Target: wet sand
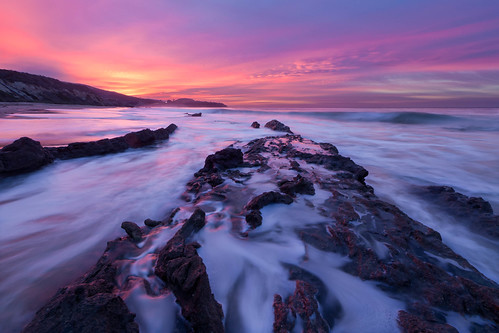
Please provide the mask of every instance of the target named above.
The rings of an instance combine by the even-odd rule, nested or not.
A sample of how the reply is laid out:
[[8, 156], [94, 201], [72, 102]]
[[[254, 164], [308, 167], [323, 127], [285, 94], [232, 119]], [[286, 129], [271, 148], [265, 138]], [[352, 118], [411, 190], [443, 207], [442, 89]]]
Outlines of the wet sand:
[[32, 103], [1, 102], [0, 103], [0, 118], [7, 118], [16, 117], [12, 115], [19, 114], [44, 114], [59, 113], [52, 109], [73, 109], [96, 108], [103, 108], [105, 107], [93, 106], [80, 105], [58, 104]]

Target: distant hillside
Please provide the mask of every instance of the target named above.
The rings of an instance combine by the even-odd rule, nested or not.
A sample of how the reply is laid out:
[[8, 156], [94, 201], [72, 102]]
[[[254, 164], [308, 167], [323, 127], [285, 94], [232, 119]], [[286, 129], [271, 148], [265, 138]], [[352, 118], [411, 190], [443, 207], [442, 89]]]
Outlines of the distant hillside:
[[198, 101], [188, 98], [180, 98], [178, 99], [172, 100], [168, 100], [167, 102], [167, 106], [178, 107], [227, 107], [225, 104], [216, 102]]
[[138, 98], [100, 89], [86, 85], [64, 82], [52, 78], [9, 70], [0, 69], [0, 102], [32, 102], [41, 103], [64, 104], [90, 105], [101, 106], [119, 106], [132, 107], [153, 104], [165, 103], [158, 100]]

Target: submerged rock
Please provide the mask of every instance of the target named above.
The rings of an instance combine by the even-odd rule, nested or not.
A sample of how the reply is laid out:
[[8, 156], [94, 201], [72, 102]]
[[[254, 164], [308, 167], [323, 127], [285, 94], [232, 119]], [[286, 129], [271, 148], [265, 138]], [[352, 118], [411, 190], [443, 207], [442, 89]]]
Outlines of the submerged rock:
[[429, 186], [420, 188], [415, 192], [435, 207], [443, 210], [458, 222], [464, 225], [474, 232], [493, 239], [499, 239], [499, 215], [495, 215], [489, 202], [480, 197], [469, 197], [455, 191], [452, 187], [444, 186]]
[[271, 129], [275, 131], [284, 132], [286, 132], [290, 134], [294, 134], [293, 133], [288, 126], [285, 125], [277, 120], [274, 119], [266, 123], [264, 127]]
[[0, 150], [0, 175], [24, 173], [38, 169], [52, 162], [53, 160], [53, 156], [43, 148], [39, 142], [26, 137], [23, 137], [6, 146]]

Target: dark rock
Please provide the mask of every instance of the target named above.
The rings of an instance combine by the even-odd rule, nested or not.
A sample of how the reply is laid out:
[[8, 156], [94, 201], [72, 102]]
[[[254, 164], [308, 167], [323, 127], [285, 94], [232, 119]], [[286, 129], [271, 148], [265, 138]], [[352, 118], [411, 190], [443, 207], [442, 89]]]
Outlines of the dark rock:
[[0, 150], [0, 174], [14, 174], [32, 171], [40, 168], [52, 162], [53, 158], [49, 152], [45, 151], [38, 141], [33, 140], [27, 137], [22, 137]]
[[274, 131], [285, 132], [292, 134], [294, 134], [293, 133], [288, 126], [285, 125], [277, 120], [274, 119], [266, 123], [264, 127], [274, 130]]
[[132, 241], [137, 242], [141, 241], [143, 237], [143, 233], [139, 226], [133, 222], [124, 222], [121, 224], [121, 228], [124, 229]]
[[219, 171], [223, 171], [227, 169], [239, 167], [243, 165], [243, 154], [240, 149], [230, 148], [226, 148], [222, 150], [210, 155], [206, 158], [204, 167], [198, 171], [197, 175], [204, 173], [213, 173]]
[[114, 138], [88, 142], [81, 142], [71, 143], [67, 146], [46, 148], [44, 149], [56, 158], [61, 159], [68, 159], [117, 153], [122, 152], [130, 148], [140, 148], [154, 143], [157, 141], [166, 140], [177, 128], [176, 124], [171, 124], [166, 128], [161, 128], [154, 131], [147, 129], [129, 133], [124, 136]]
[[288, 151], [288, 157], [301, 159], [311, 164], [316, 164], [324, 166], [327, 169], [334, 171], [347, 171], [351, 173], [355, 179], [362, 183], [364, 183], [365, 178], [368, 176], [368, 171], [351, 160], [350, 158], [339, 155], [331, 155], [313, 154], [299, 151], [295, 150]]
[[194, 233], [196, 233], [200, 230], [205, 226], [205, 213], [202, 209], [198, 208], [196, 208], [196, 209], [189, 219], [185, 222], [181, 229], [178, 231], [179, 235], [185, 239], [189, 237]]
[[322, 149], [327, 151], [333, 154], [337, 154], [339, 153], [337, 148], [333, 145], [329, 143], [319, 143], [319, 145]]
[[161, 224], [163, 222], [159, 221], [156, 221], [148, 218], [148, 219], [145, 220], [144, 223], [146, 226], [153, 228]]
[[260, 124], [258, 122], [254, 121], [251, 125], [251, 127], [256, 129], [260, 128]]
[[168, 225], [172, 224], [175, 216], [180, 210], [180, 208], [179, 207], [175, 207], [166, 218], [162, 220], [162, 224], [167, 225]]
[[305, 281], [297, 280], [294, 294], [289, 297], [287, 302], [284, 304], [280, 295], [275, 295], [273, 307], [274, 309], [274, 332], [291, 332], [295, 325], [295, 318], [299, 316], [303, 325], [302, 332], [316, 332], [325, 333], [331, 331], [327, 323], [322, 317], [319, 311], [317, 301], [315, 297], [317, 293], [317, 289], [313, 286]]
[[83, 287], [78, 286], [66, 288], [62, 291], [43, 308], [37, 312], [37, 316], [44, 316], [42, 321], [34, 320], [24, 328], [23, 333], [34, 332], [32, 333], [73, 332], [91, 333], [100, 332], [114, 332], [118, 333], [125, 332], [130, 333], [139, 331], [138, 325], [134, 321], [135, 315], [130, 313], [125, 303], [119, 296], [115, 296], [108, 293], [102, 293], [92, 294]]
[[149, 145], [155, 141], [155, 138], [153, 132], [149, 129], [145, 129], [140, 131], [136, 132], [129, 133], [124, 136], [125, 141], [128, 145], [129, 147], [134, 148], [138, 148], [143, 147]]
[[274, 314], [273, 333], [287, 333], [292, 331], [295, 325], [296, 315], [294, 316], [292, 315], [290, 310], [286, 304], [284, 303], [282, 298], [279, 294], [274, 295], [274, 299], [273, 306]]
[[245, 209], [250, 210], [258, 210], [270, 204], [281, 203], [290, 205], [293, 201], [292, 197], [288, 195], [273, 191], [269, 191], [271, 192], [266, 192], [255, 197], [246, 205]]
[[287, 194], [291, 196], [295, 196], [297, 194], [306, 194], [313, 195], [315, 194], [315, 190], [312, 182], [305, 178], [300, 175], [298, 175], [291, 180], [285, 180], [278, 183], [279, 188], [282, 192]]
[[155, 274], [161, 278], [166, 284], [166, 286], [174, 292], [177, 302], [181, 306], [183, 317], [191, 323], [194, 332], [224, 332], [223, 321], [223, 313], [221, 305], [216, 301], [212, 293], [205, 265], [196, 250], [200, 245], [196, 243], [186, 243], [186, 238], [204, 226], [204, 212], [198, 209], [184, 225], [165, 246], [160, 250], [155, 268]]
[[262, 224], [262, 216], [260, 211], [258, 210], [253, 210], [245, 216], [245, 219], [248, 224], [253, 229], [257, 228], [258, 227]]
[[428, 321], [408, 312], [401, 310], [399, 313], [397, 320], [399, 325], [404, 333], [419, 333], [423, 332], [428, 333], [458, 333], [457, 329], [448, 324], [434, 321]]
[[201, 117], [202, 115], [202, 113], [185, 113], [189, 116], [194, 117]]
[[87, 333], [102, 332], [139, 332], [138, 324], [134, 322], [135, 314], [131, 313], [122, 299], [118, 295], [116, 282], [118, 262], [124, 257], [125, 253], [137, 249], [129, 242], [115, 240], [108, 243], [106, 250], [97, 263], [84, 275], [75, 282], [59, 290], [36, 314], [31, 322], [24, 328], [23, 332], [49, 333], [56, 332], [83, 332]]
[[444, 186], [428, 186], [418, 189], [416, 192], [433, 205], [443, 210], [457, 221], [468, 227], [472, 231], [490, 238], [499, 239], [499, 215], [493, 215], [493, 210], [489, 202], [480, 197], [469, 197], [460, 193], [455, 191], [452, 187]]

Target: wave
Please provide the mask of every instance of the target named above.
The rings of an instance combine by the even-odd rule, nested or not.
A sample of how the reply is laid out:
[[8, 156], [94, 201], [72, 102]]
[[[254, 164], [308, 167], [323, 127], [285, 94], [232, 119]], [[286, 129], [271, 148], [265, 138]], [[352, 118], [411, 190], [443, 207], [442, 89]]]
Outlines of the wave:
[[499, 131], [499, 119], [493, 116], [475, 115], [469, 115], [463, 116], [428, 112], [406, 111], [383, 112], [379, 111], [319, 111], [315, 110], [305, 111], [286, 111], [254, 110], [220, 109], [206, 110], [207, 113], [229, 113], [252, 114], [265, 114], [272, 113], [273, 115], [280, 114], [326, 119], [338, 121], [353, 122], [373, 122], [388, 123], [404, 125], [430, 125], [441, 126], [448, 130], [459, 131]]

